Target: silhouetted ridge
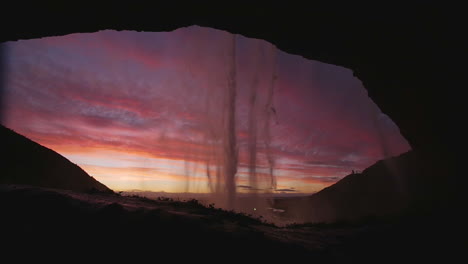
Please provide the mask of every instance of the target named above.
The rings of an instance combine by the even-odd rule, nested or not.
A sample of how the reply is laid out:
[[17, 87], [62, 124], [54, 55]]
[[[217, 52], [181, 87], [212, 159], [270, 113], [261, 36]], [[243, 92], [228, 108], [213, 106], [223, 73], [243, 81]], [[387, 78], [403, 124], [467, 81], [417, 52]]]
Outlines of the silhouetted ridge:
[[440, 180], [435, 173], [430, 170], [417, 152], [409, 151], [398, 156], [379, 161], [362, 172], [350, 174], [334, 184], [308, 197], [283, 199], [277, 201], [276, 207], [285, 209], [291, 218], [298, 218], [308, 222], [360, 221], [367, 218], [384, 217], [402, 214], [411, 210], [423, 210], [433, 207], [438, 202], [434, 199], [440, 189], [444, 189], [445, 182]]
[[0, 153], [2, 158], [0, 160], [0, 183], [7, 184], [22, 184], [61, 189], [79, 191], [89, 191], [112, 192], [109, 188], [99, 182], [89, 175], [81, 168], [56, 152], [41, 145], [17, 133], [10, 129], [0, 125]]

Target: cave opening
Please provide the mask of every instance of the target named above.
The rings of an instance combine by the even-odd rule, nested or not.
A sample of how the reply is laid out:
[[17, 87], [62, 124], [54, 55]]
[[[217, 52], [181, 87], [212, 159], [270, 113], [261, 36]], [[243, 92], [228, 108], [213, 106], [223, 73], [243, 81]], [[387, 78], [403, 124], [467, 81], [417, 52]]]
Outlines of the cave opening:
[[[75, 255], [75, 249], [86, 243], [91, 248], [110, 249], [101, 255], [107, 258], [113, 255], [107, 252], [128, 252], [132, 258], [140, 256], [154, 257], [154, 248], [178, 254], [192, 252], [199, 254], [209, 248], [224, 258], [228, 256], [244, 261], [246, 255], [259, 257], [263, 262], [268, 256], [274, 260], [311, 259], [320, 262], [341, 262], [353, 260], [362, 263], [373, 263], [384, 256], [386, 262], [397, 262], [406, 259], [420, 261], [439, 259], [461, 260], [467, 247], [461, 242], [466, 236], [466, 217], [462, 209], [466, 207], [466, 182], [464, 160], [464, 96], [462, 86], [466, 83], [463, 64], [466, 60], [466, 41], [463, 34], [466, 17], [463, 8], [437, 2], [373, 5], [351, 2], [347, 4], [315, 3], [312, 7], [295, 3], [244, 4], [238, 3], [215, 5], [197, 2], [180, 4], [175, 2], [118, 5], [73, 3], [61, 4], [53, 0], [22, 4], [8, 3], [1, 18], [3, 26], [0, 42], [64, 35], [76, 32], [94, 32], [105, 29], [151, 31], [170, 31], [189, 25], [197, 25], [219, 29], [269, 41], [285, 52], [348, 68], [362, 81], [369, 95], [384, 113], [392, 118], [412, 147], [409, 153], [376, 165], [361, 172], [378, 172], [382, 164], [409, 169], [400, 179], [409, 178], [408, 186], [418, 206], [409, 209], [410, 218], [402, 218], [386, 227], [364, 224], [353, 227], [340, 225], [300, 227], [295, 235], [276, 228], [272, 233], [277, 237], [297, 238], [296, 242], [271, 248], [257, 239], [257, 234], [268, 235], [265, 229], [254, 233], [253, 243], [246, 243], [246, 238], [232, 243], [231, 235], [241, 233], [245, 230], [228, 228], [228, 236], [211, 238], [207, 232], [194, 233], [182, 228], [185, 244], [178, 240], [182, 225], [177, 221], [171, 226], [173, 217], [154, 233], [155, 223], [162, 223], [158, 214], [147, 215], [150, 224], [137, 225], [140, 232], [116, 234], [115, 230], [136, 230], [111, 221], [95, 225], [102, 215], [84, 223], [82, 218], [64, 221], [60, 205], [48, 216], [35, 213], [49, 203], [34, 203], [37, 199], [24, 199], [29, 192], [14, 196], [5, 193], [4, 184], [0, 189], [2, 213], [2, 226], [9, 226], [5, 231], [6, 251], [17, 250], [23, 255], [25, 248], [36, 250], [42, 246], [45, 252], [52, 248], [62, 248]], [[339, 206], [354, 214], [366, 210], [355, 206], [363, 201], [362, 197], [338, 185], [330, 185], [321, 194], [339, 193], [344, 203]], [[5, 74], [6, 44], [0, 46], [0, 121], [5, 124], [4, 110], [7, 78]], [[4, 137], [2, 142], [3, 166], [8, 167], [9, 149], [4, 147], [10, 138]], [[299, 251], [287, 250], [294, 245], [308, 248], [312, 253], [303, 258]], [[161, 234], [171, 234], [149, 244], [138, 234], [161, 238]], [[366, 193], [368, 200], [380, 205], [382, 200], [374, 199], [377, 193]], [[367, 184], [376, 190], [386, 183], [378, 180]], [[110, 214], [121, 216], [118, 206], [113, 206]], [[338, 201], [328, 200], [330, 205], [321, 211], [337, 206]], [[199, 243], [199, 238], [208, 236], [209, 244]], [[42, 243], [45, 236], [59, 239], [50, 239], [52, 243]], [[429, 209], [418, 215], [420, 204]], [[182, 173], [190, 172], [192, 168], [188, 162], [185, 168]], [[49, 220], [35, 223], [28, 219], [45, 219]], [[92, 239], [96, 234], [106, 234], [100, 239]], [[359, 178], [360, 171], [346, 183]], [[30, 206], [20, 207], [22, 201], [27, 201]], [[244, 254], [233, 254], [233, 247]], [[19, 166], [34, 165], [29, 161]], [[348, 197], [361, 197], [351, 201]], [[394, 204], [391, 199], [385, 205]]]
[[6, 82], [4, 86], [4, 125], [63, 155], [113, 190], [152, 197], [169, 196], [186, 199], [193, 198], [228, 209], [234, 209], [256, 215], [285, 211], [274, 208], [273, 197], [301, 197], [315, 193], [337, 182], [349, 174], [358, 174], [379, 160], [397, 156], [409, 150], [410, 146], [391, 119], [380, 111], [369, 97], [361, 82], [346, 68], [310, 60], [283, 52], [268, 42], [205, 27], [192, 26], [168, 32], [102, 31], [3, 43]]

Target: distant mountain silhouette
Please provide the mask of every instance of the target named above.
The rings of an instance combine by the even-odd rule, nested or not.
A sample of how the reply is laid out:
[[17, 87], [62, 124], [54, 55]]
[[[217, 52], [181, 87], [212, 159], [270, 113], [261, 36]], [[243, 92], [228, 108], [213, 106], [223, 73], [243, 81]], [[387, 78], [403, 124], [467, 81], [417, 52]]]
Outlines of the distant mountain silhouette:
[[41, 145], [9, 129], [0, 124], [0, 184], [21, 184], [53, 188], [83, 192], [93, 191], [106, 192], [113, 192], [109, 188], [99, 182], [89, 175], [81, 168], [56, 152]]
[[277, 199], [275, 207], [285, 209], [288, 217], [310, 222], [358, 221], [366, 218], [383, 217], [400, 214], [416, 208], [420, 210], [433, 205], [432, 199], [437, 193], [437, 188], [442, 187], [443, 183], [439, 181], [434, 172], [429, 171], [422, 161], [419, 154], [413, 151], [409, 151], [398, 156], [379, 161], [362, 172], [350, 174], [336, 183], [308, 197]]

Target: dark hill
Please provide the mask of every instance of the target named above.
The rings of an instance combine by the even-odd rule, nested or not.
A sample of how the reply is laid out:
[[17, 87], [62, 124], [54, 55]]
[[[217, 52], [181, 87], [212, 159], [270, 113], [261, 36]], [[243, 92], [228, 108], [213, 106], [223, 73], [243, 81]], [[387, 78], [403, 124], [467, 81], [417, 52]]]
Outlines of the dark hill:
[[45, 187], [77, 191], [81, 192], [86, 191], [93, 191], [112, 192], [109, 188], [99, 182], [89, 175], [81, 168], [56, 152], [41, 145], [17, 133], [10, 129], [0, 125], [0, 183], [7, 184], [22, 184]]
[[435, 204], [431, 197], [435, 197], [439, 188], [443, 188], [443, 182], [438, 179], [436, 174], [427, 168], [417, 152], [409, 151], [398, 156], [377, 162], [360, 173], [350, 174], [336, 183], [308, 197], [280, 199], [276, 201], [276, 207], [286, 210], [288, 217], [309, 222], [357, 221], [367, 218], [392, 216], [404, 213], [410, 210], [422, 210], [433, 207]]

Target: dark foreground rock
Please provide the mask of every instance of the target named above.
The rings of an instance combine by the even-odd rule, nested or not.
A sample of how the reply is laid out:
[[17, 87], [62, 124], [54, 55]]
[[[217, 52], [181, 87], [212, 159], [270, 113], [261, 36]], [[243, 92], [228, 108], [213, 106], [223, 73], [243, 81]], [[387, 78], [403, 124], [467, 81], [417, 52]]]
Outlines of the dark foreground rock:
[[0, 184], [23, 184], [46, 187], [78, 191], [82, 192], [86, 191], [113, 192], [110, 189], [89, 175], [81, 168], [56, 152], [37, 143], [1, 125], [0, 126]]
[[409, 151], [398, 156], [379, 161], [360, 173], [354, 173], [347, 176], [336, 183], [308, 197], [277, 199], [274, 207], [286, 210], [287, 217], [308, 222], [321, 222], [354, 221], [369, 218], [378, 218], [399, 215], [423, 210], [436, 212], [444, 206], [445, 210], [454, 207], [439, 191], [444, 188], [444, 180], [442, 175], [432, 170], [417, 151]]
[[15, 185], [0, 185], [0, 204], [2, 235], [2, 251], [19, 259], [26, 257], [53, 259], [68, 259], [88, 261], [102, 259], [109, 261], [129, 259], [133, 262], [139, 260], [160, 261], [167, 259], [174, 261], [197, 261], [210, 262], [233, 261], [273, 261], [277, 262], [306, 261], [317, 263], [388, 263], [405, 260], [419, 261], [438, 260], [448, 260], [460, 258], [467, 246], [463, 219], [427, 217], [417, 217], [353, 224], [303, 225], [279, 227], [243, 215], [203, 206], [195, 201], [181, 202], [168, 199], [152, 200], [139, 197], [124, 197], [113, 194], [93, 194]]

